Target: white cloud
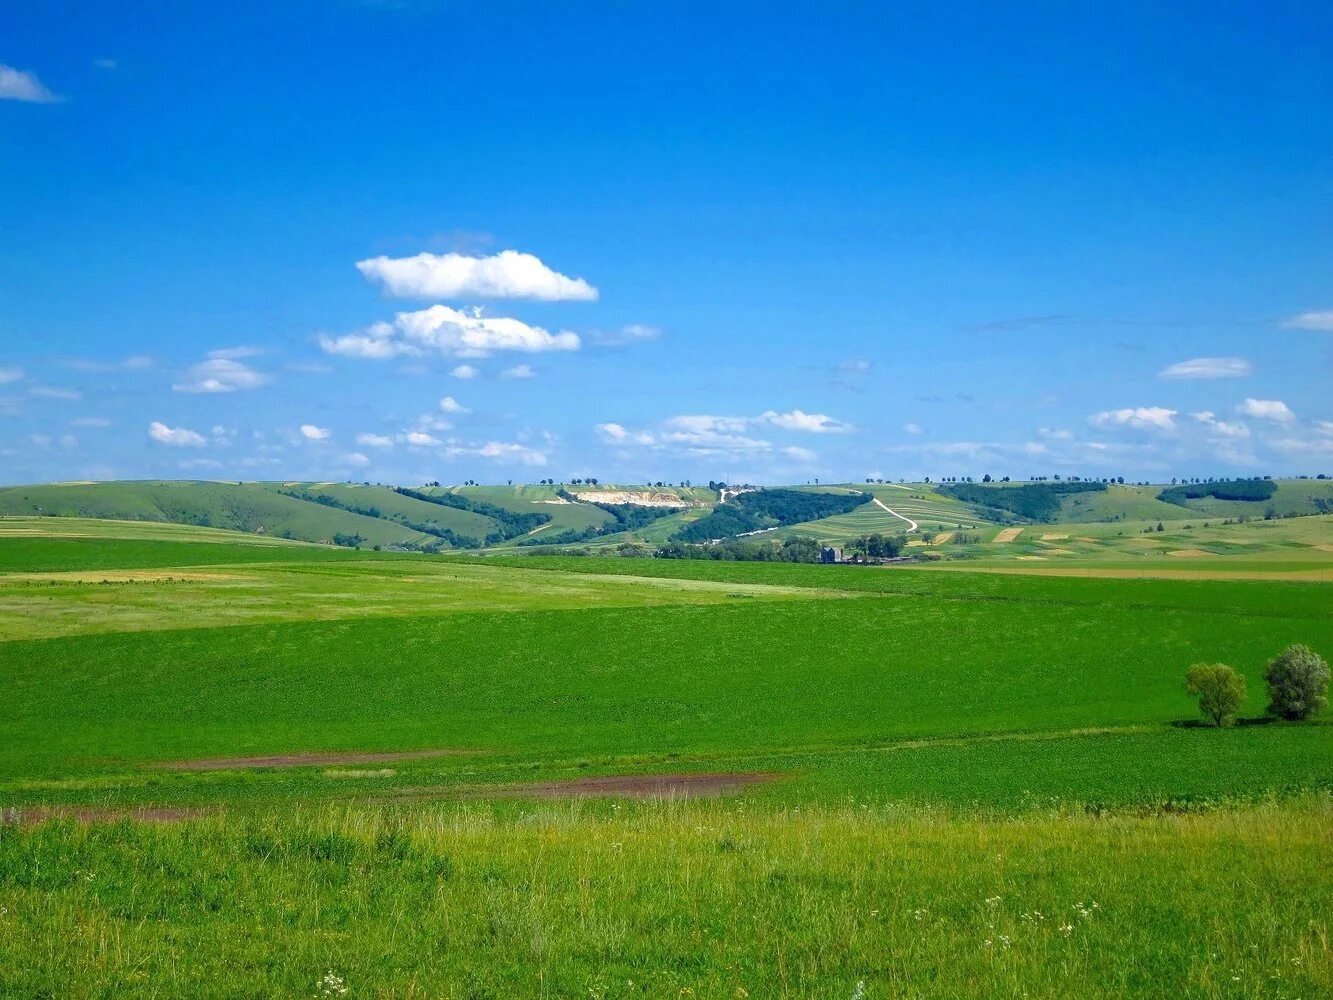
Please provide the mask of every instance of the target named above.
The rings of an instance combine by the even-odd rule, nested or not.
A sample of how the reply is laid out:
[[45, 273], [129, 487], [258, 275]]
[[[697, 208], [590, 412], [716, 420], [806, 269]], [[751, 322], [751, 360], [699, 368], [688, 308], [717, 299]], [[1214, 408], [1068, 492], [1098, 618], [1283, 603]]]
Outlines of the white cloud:
[[492, 256], [474, 257], [452, 252], [441, 255], [422, 253], [412, 257], [394, 259], [382, 256], [357, 262], [356, 267], [368, 280], [381, 282], [389, 294], [403, 298], [513, 298], [552, 301], [589, 301], [598, 299], [598, 291], [581, 278], [570, 278], [549, 268], [536, 256], [507, 249]]
[[528, 379], [536, 377], [536, 372], [529, 364], [518, 364], [501, 372], [500, 377], [504, 379]]
[[1158, 373], [1158, 377], [1173, 379], [1212, 379], [1241, 377], [1250, 375], [1253, 369], [1251, 364], [1247, 359], [1236, 357], [1205, 357], [1178, 362], [1168, 366]]
[[345, 454], [340, 457], [340, 461], [344, 464], [359, 467], [368, 465], [371, 461], [365, 454], [357, 452], [353, 452]]
[[569, 331], [551, 332], [513, 318], [484, 316], [479, 308], [463, 312], [440, 304], [423, 310], [398, 313], [392, 323], [378, 322], [359, 333], [337, 337], [319, 336], [320, 347], [328, 353], [364, 358], [383, 359], [401, 356], [421, 357], [432, 353], [458, 357], [486, 357], [497, 351], [577, 351], [582, 344], [578, 335]]
[[616, 422], [597, 424], [594, 429], [608, 443], [616, 444], [653, 445], [656, 441], [655, 435], [645, 431], [631, 431]]
[[419, 447], [435, 446], [443, 443], [438, 439], [423, 431], [410, 431], [404, 435], [403, 440], [409, 445]]
[[82, 398], [82, 393], [75, 390], [46, 386], [37, 386], [29, 389], [29, 395], [34, 397], [74, 401]]
[[476, 367], [462, 363], [451, 370], [450, 375], [456, 378], [467, 380], [477, 378], [481, 373]]
[[202, 447], [206, 445], [206, 440], [203, 435], [186, 428], [173, 428], [158, 421], [154, 421], [149, 424], [148, 435], [152, 440], [165, 445], [179, 447]]
[[355, 440], [357, 444], [368, 447], [383, 448], [391, 448], [393, 444], [393, 439], [388, 436], [369, 433], [361, 433], [356, 436]]
[[1123, 427], [1164, 431], [1171, 431], [1175, 429], [1174, 418], [1178, 413], [1174, 409], [1155, 407], [1140, 407], [1103, 411], [1089, 417], [1089, 423], [1099, 428], [1110, 429]]
[[0, 384], [6, 384], [18, 381], [24, 378], [24, 371], [16, 367], [0, 368]]
[[800, 461], [806, 462], [815, 461], [818, 455], [812, 450], [807, 448], [796, 446], [789, 446], [780, 449], [783, 454], [790, 458]]
[[258, 352], [251, 348], [230, 348], [210, 352], [207, 359], [191, 367], [186, 374], [185, 381], [172, 385], [174, 392], [202, 394], [226, 393], [257, 388], [271, 381], [271, 377], [255, 370], [237, 359], [251, 356]]
[[1239, 422], [1230, 422], [1219, 420], [1212, 411], [1201, 411], [1190, 414], [1196, 421], [1223, 437], [1232, 438], [1244, 438], [1250, 436], [1250, 431], [1247, 425]]
[[865, 359], [852, 359], [839, 363], [837, 367], [839, 371], [848, 374], [865, 374], [870, 372], [873, 368], [873, 363]]
[[922, 429], [920, 425], [914, 422], [906, 422], [902, 428], [904, 432], [913, 435], [917, 435], [922, 433]]
[[440, 409], [447, 413], [466, 413], [470, 412], [469, 408], [459, 403], [451, 396], [446, 396], [440, 399], [439, 405]]
[[613, 332], [597, 332], [589, 335], [590, 342], [603, 347], [619, 347], [652, 341], [658, 339], [662, 332], [658, 327], [645, 324], [628, 324]]
[[0, 63], [0, 98], [35, 103], [47, 103], [58, 102], [60, 98], [43, 85], [34, 73], [19, 70]]
[[323, 441], [329, 439], [331, 432], [329, 429], [310, 424], [302, 424], [299, 429], [301, 434], [305, 439], [313, 441]]
[[845, 433], [854, 429], [852, 425], [835, 419], [824, 414], [808, 414], [798, 409], [782, 414], [772, 410], [764, 412], [759, 419], [775, 426], [790, 430], [811, 433]]
[[1320, 311], [1309, 311], [1290, 318], [1281, 324], [1285, 328], [1319, 331], [1333, 331], [1333, 310], [1324, 310]]
[[504, 463], [516, 463], [532, 466], [546, 466], [548, 459], [546, 453], [517, 443], [488, 442], [479, 449], [476, 453], [482, 457], [495, 460]]
[[1263, 400], [1247, 398], [1237, 406], [1237, 412], [1249, 417], [1283, 423], [1287, 423], [1293, 420], [1295, 415], [1283, 401], [1277, 400]]
[[1315, 427], [1316, 431], [1323, 435], [1333, 436], [1333, 421], [1320, 420], [1316, 422]]
[[1064, 441], [1072, 441], [1075, 436], [1072, 432], [1066, 429], [1043, 427], [1038, 429], [1038, 435], [1049, 440]]

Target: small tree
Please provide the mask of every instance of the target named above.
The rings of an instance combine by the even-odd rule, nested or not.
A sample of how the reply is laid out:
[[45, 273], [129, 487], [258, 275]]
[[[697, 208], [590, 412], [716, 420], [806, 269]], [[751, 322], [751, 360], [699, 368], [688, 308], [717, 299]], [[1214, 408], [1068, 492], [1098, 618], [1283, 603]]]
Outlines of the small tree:
[[1289, 647], [1270, 663], [1265, 675], [1270, 697], [1269, 714], [1295, 721], [1306, 719], [1326, 706], [1330, 672], [1328, 664], [1308, 646], [1297, 644]]
[[1237, 710], [1246, 698], [1245, 677], [1226, 664], [1199, 664], [1190, 667], [1187, 676], [1187, 690], [1192, 695], [1198, 696], [1200, 711], [1216, 727], [1228, 727], [1234, 724]]

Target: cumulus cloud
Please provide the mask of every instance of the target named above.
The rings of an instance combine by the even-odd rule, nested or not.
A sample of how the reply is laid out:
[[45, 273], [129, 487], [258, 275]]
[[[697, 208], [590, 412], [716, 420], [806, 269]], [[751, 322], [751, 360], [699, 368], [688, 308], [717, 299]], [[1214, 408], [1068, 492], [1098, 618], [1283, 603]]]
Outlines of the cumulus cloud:
[[696, 457], [728, 456], [739, 457], [788, 452], [775, 447], [774, 443], [756, 435], [754, 430], [767, 427], [802, 433], [838, 433], [852, 430], [851, 426], [826, 415], [794, 410], [785, 413], [769, 410], [757, 416], [739, 416], [704, 414], [686, 414], [667, 418], [657, 430], [633, 429], [611, 422], [595, 425], [594, 429], [601, 440], [608, 444], [625, 447], [644, 447]]
[[785, 414], [770, 410], [761, 415], [760, 420], [784, 429], [810, 433], [845, 433], [854, 429], [852, 425], [835, 419], [824, 414], [808, 414], [801, 410], [795, 409]]
[[331, 354], [374, 359], [385, 359], [403, 356], [416, 357], [438, 354], [446, 356], [480, 358], [498, 351], [542, 352], [547, 351], [577, 351], [581, 345], [579, 335], [569, 331], [551, 332], [513, 318], [484, 316], [480, 308], [464, 311], [441, 305], [436, 305], [420, 311], [398, 313], [392, 323], [378, 322], [358, 333], [335, 337], [321, 335], [318, 340], [322, 349]]
[[905, 433], [913, 435], [917, 435], [922, 433], [922, 429], [920, 425], [914, 422], [910, 422], [905, 423], [902, 428]]
[[657, 440], [652, 433], [644, 431], [630, 431], [620, 424], [610, 422], [596, 425], [594, 429], [601, 438], [608, 443], [616, 444], [653, 445]]
[[1319, 331], [1333, 331], [1333, 310], [1324, 310], [1320, 311], [1308, 311], [1287, 319], [1281, 325], [1285, 328]]
[[358, 445], [377, 448], [391, 448], [393, 444], [393, 438], [385, 435], [380, 435], [372, 433], [361, 433], [356, 436], [355, 440]]
[[1193, 419], [1213, 432], [1227, 438], [1244, 438], [1250, 436], [1250, 431], [1247, 425], [1239, 422], [1229, 422], [1218, 419], [1213, 412], [1204, 410], [1190, 414]]
[[536, 372], [529, 364], [518, 364], [501, 372], [501, 378], [506, 379], [528, 379], [536, 377]]
[[191, 367], [186, 374], [185, 380], [172, 386], [175, 392], [203, 394], [226, 393], [257, 388], [271, 381], [271, 377], [255, 370], [240, 360], [258, 353], [255, 349], [242, 347], [222, 349], [211, 352], [205, 360]]
[[299, 432], [306, 439], [312, 441], [323, 441], [329, 439], [331, 432], [328, 428], [322, 428], [309, 423], [300, 425]]
[[1158, 377], [1173, 379], [1207, 379], [1230, 378], [1247, 376], [1252, 373], [1252, 365], [1247, 359], [1236, 357], [1205, 357], [1178, 362], [1168, 366], [1158, 373]]
[[551, 269], [536, 256], [507, 249], [495, 255], [478, 257], [453, 252], [440, 255], [425, 253], [405, 258], [377, 257], [357, 262], [356, 267], [368, 280], [380, 282], [389, 294], [402, 298], [512, 298], [551, 301], [589, 301], [598, 299], [598, 290], [581, 278], [571, 278]]
[[425, 431], [415, 430], [404, 433], [403, 439], [408, 445], [416, 447], [422, 447], [435, 446], [441, 444], [441, 441]]
[[0, 384], [6, 384], [18, 381], [24, 379], [24, 371], [16, 367], [11, 367], [7, 368], [0, 368]]
[[370, 460], [365, 454], [358, 452], [353, 452], [342, 455], [339, 460], [343, 464], [352, 466], [361, 467], [369, 464]]
[[154, 441], [164, 445], [176, 447], [202, 447], [206, 445], [206, 438], [197, 432], [183, 427], [173, 428], [159, 421], [154, 421], [149, 424], [148, 435]]
[[509, 464], [516, 463], [531, 466], [545, 466], [549, 459], [545, 452], [521, 444], [491, 441], [483, 445], [476, 453], [481, 457]]
[[817, 459], [817, 454], [812, 450], [804, 447], [796, 446], [788, 446], [781, 449], [782, 454], [797, 461], [808, 462], [813, 461]]
[[447, 413], [467, 413], [471, 411], [468, 408], [459, 403], [451, 396], [446, 396], [440, 399], [439, 405], [440, 409]]
[[61, 99], [46, 87], [33, 72], [19, 70], [0, 63], [0, 99], [4, 99], [35, 103], [49, 103], [56, 102]]
[[1261, 400], [1247, 397], [1237, 408], [1237, 413], [1257, 419], [1261, 419], [1281, 423], [1288, 423], [1294, 420], [1295, 415], [1283, 401], [1277, 400]]
[[1178, 412], [1174, 410], [1156, 406], [1128, 408], [1103, 411], [1089, 417], [1089, 421], [1093, 426], [1105, 429], [1127, 428], [1171, 431], [1175, 429], [1174, 418]]
[[449, 374], [453, 377], [466, 380], [477, 378], [481, 373], [475, 366], [462, 364], [453, 368]]

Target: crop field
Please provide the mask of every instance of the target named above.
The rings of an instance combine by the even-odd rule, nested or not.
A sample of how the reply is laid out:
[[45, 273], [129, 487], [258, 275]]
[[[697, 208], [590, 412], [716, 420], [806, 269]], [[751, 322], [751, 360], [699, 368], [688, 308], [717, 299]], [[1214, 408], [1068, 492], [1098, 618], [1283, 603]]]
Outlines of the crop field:
[[[421, 997], [1114, 996], [1161, 991], [1188, 996], [1323, 996], [1333, 987], [1327, 916], [1333, 909], [1333, 725], [1264, 720], [1263, 665], [1291, 642], [1333, 652], [1333, 586], [1315, 581], [1134, 580], [767, 563], [378, 553], [220, 534], [208, 528], [42, 519], [0, 521], [0, 812], [0, 995], [339, 995]], [[1198, 661], [1232, 663], [1251, 691], [1237, 729], [1200, 728], [1183, 672]], [[1285, 542], [1322, 544], [1316, 518]], [[1042, 544], [1040, 528], [1011, 545]]]

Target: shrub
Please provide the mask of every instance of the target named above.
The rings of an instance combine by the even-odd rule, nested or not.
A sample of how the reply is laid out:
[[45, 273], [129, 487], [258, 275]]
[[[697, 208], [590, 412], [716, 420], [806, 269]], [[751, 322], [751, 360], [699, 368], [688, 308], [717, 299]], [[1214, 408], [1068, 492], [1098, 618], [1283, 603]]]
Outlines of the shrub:
[[1292, 720], [1305, 720], [1326, 706], [1326, 697], [1330, 676], [1329, 666], [1322, 658], [1307, 646], [1296, 644], [1289, 647], [1270, 663], [1265, 675], [1270, 697], [1269, 714]]
[[1234, 724], [1237, 710], [1246, 698], [1246, 680], [1239, 672], [1224, 664], [1200, 664], [1190, 667], [1187, 676], [1187, 689], [1190, 694], [1198, 696], [1200, 712], [1216, 727], [1228, 727]]

